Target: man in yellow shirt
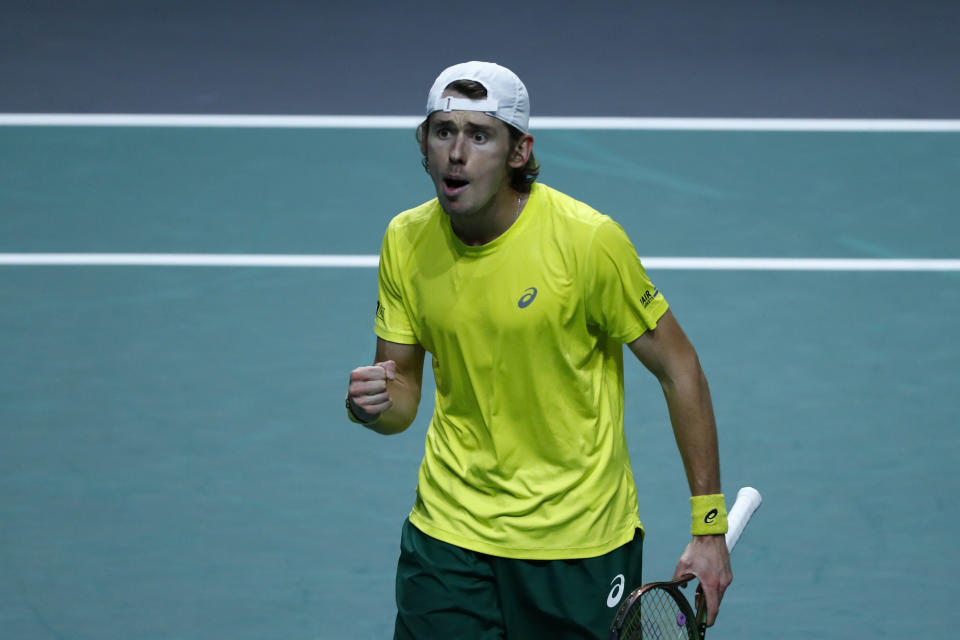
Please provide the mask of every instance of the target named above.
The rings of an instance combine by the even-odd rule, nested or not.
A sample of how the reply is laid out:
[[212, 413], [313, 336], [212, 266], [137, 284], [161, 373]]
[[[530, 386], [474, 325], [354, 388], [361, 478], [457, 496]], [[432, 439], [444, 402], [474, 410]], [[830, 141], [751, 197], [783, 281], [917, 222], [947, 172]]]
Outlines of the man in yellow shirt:
[[[382, 434], [400, 433], [413, 422], [419, 405], [425, 352], [430, 352], [437, 391], [413, 508], [403, 530], [397, 576], [396, 638], [606, 638], [615, 609], [629, 588], [640, 584], [642, 537], [635, 486], [624, 437], [623, 347], [624, 343], [661, 383], [693, 498], [694, 536], [678, 563], [675, 577], [696, 576], [705, 588], [710, 625], [732, 576], [723, 535], [726, 529], [714, 418], [707, 385], [697, 357], [659, 290], [653, 286], [624, 230], [610, 218], [535, 180], [538, 173], [529, 126], [529, 99], [523, 83], [508, 69], [491, 63], [469, 62], [445, 69], [428, 95], [426, 118], [416, 133], [437, 198], [396, 216], [387, 227], [380, 256], [375, 363], [351, 371], [347, 400], [348, 417]], [[717, 512], [702, 520], [703, 509]]]

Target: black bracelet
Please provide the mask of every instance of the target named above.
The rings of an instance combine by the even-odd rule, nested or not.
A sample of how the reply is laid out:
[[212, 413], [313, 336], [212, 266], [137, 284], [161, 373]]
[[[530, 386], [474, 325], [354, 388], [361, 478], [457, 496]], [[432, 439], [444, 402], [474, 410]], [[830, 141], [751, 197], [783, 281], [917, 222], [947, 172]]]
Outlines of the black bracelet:
[[373, 420], [365, 422], [359, 419], [355, 414], [352, 409], [349, 394], [345, 397], [345, 405], [348, 417], [348, 419], [352, 422], [363, 425], [371, 425], [375, 423], [380, 419], [380, 415], [377, 415]]

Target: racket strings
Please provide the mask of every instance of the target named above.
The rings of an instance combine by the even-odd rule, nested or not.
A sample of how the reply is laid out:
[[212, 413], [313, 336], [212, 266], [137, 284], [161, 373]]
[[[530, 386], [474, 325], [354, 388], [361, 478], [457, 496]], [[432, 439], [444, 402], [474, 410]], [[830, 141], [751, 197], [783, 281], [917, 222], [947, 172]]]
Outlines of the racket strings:
[[656, 639], [661, 640], [681, 640], [689, 637], [686, 617], [676, 601], [667, 591], [659, 588], [654, 588], [642, 594], [639, 600], [628, 612], [621, 626], [620, 640]]

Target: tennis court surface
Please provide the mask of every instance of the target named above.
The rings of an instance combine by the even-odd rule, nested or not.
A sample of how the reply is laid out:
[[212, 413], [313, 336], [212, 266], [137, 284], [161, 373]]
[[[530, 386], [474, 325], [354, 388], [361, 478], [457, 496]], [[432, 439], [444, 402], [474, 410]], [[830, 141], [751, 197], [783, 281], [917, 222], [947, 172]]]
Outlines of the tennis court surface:
[[[384, 439], [347, 422], [342, 408], [348, 371], [373, 357], [376, 272], [371, 266], [268, 267], [45, 265], [10, 258], [0, 271], [0, 636], [21, 639], [294, 639], [390, 637], [394, 612], [393, 583], [401, 523], [411, 506], [432, 398], [429, 380], [418, 420], [406, 434]], [[960, 274], [955, 266], [901, 268], [903, 259], [957, 260], [960, 132], [534, 129], [543, 180], [621, 221], [699, 352], [711, 385], [720, 430], [724, 488], [755, 485], [766, 500], [734, 554], [735, 578], [711, 638], [945, 637], [960, 560], [951, 550], [957, 519], [958, 401]], [[375, 256], [389, 217], [432, 196], [410, 129], [326, 128], [3, 126], [0, 130], [0, 253]], [[646, 530], [645, 577], [668, 578], [688, 536], [686, 486], [658, 386], [638, 363], [628, 361], [627, 429]], [[716, 260], [685, 269], [660, 258], [713, 257], [877, 260], [861, 269], [806, 261], [807, 268], [725, 268]]]

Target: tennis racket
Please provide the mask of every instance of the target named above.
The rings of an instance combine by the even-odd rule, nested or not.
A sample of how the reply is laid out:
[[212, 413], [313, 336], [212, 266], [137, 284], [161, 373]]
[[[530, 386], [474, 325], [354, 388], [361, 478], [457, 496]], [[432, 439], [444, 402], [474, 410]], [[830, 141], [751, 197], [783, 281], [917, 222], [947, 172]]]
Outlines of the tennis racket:
[[[631, 592], [621, 605], [611, 627], [610, 640], [640, 640], [644, 638], [660, 640], [704, 640], [706, 625], [705, 621], [706, 611], [705, 604], [698, 591], [696, 614], [681, 590], [687, 581], [649, 583]], [[728, 550], [732, 552], [749, 520], [761, 503], [761, 497], [758, 491], [750, 487], [744, 487], [739, 490], [736, 501], [728, 515], [728, 531], [725, 537]]]

